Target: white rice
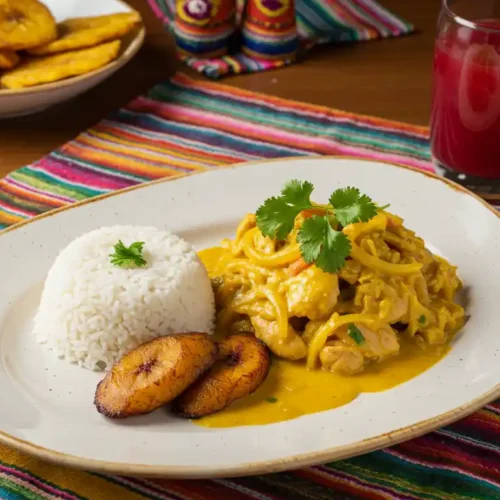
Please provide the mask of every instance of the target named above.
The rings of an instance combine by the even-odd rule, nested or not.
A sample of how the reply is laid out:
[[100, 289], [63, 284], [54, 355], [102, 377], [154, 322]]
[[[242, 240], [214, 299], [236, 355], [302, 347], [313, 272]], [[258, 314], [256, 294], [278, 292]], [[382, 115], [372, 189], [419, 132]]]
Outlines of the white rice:
[[[151, 227], [129, 226], [115, 226], [102, 228], [83, 235], [68, 245], [57, 257], [47, 277], [38, 311], [34, 323], [34, 333], [39, 342], [44, 343], [61, 357], [89, 369], [98, 370], [108, 368], [123, 355], [142, 343], [162, 335], [191, 331], [213, 333], [215, 311], [213, 293], [207, 272], [191, 245], [173, 234]], [[109, 255], [114, 252], [114, 245], [120, 240], [127, 246], [137, 241], [144, 241], [143, 256], [147, 262], [146, 266], [126, 269], [111, 264]]]

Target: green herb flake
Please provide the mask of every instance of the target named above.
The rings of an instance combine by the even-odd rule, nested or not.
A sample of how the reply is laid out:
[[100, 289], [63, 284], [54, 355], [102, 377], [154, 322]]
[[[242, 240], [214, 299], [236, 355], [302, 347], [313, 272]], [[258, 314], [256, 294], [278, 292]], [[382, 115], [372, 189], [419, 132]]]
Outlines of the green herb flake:
[[426, 317], [423, 313], [422, 315], [420, 315], [418, 319], [418, 323], [422, 325], [426, 323]]
[[365, 343], [367, 341], [366, 340], [362, 333], [356, 325], [352, 324], [348, 324], [348, 335], [355, 341], [357, 345], [361, 345]]
[[278, 401], [279, 400], [275, 397], [269, 397], [265, 399], [267, 401], [265, 402], [272, 403], [277, 403]]
[[114, 245], [114, 253], [109, 255], [112, 264], [119, 267], [128, 268], [134, 266], [141, 267], [145, 266], [147, 262], [143, 257], [142, 254], [144, 242], [134, 242], [127, 248], [120, 239], [117, 244]]

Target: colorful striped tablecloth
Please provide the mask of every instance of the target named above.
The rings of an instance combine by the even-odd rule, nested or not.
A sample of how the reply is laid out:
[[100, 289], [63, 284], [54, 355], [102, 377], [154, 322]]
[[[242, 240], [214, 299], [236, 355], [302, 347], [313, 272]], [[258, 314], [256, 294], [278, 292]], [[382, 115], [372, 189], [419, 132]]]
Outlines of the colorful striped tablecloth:
[[[413, 32], [414, 26], [388, 10], [374, 0], [295, 0], [296, 10], [297, 33], [300, 40], [302, 49], [307, 49], [317, 44], [358, 42], [404, 35]], [[210, 59], [202, 59], [191, 57], [183, 59], [186, 64], [197, 71], [211, 78], [218, 78], [224, 75], [263, 71], [281, 67], [290, 62], [282, 61], [269, 61], [259, 60], [247, 56], [241, 52], [237, 51], [226, 56]], [[155, 14], [170, 32], [174, 29], [175, 0], [148, 0], [149, 5]], [[240, 11], [243, 7], [246, 0], [234, 0]]]
[[[370, 159], [392, 161], [432, 171], [426, 128], [294, 102], [211, 83], [194, 81], [180, 75], [160, 85], [41, 160], [14, 172], [0, 182], [0, 228], [72, 202], [161, 177], [216, 168], [241, 161], [297, 155], [354, 155]], [[91, 500], [239, 500], [422, 499], [447, 500], [476, 499], [489, 500], [500, 499], [500, 400], [468, 417], [443, 429], [391, 448], [350, 459], [292, 472], [241, 478], [199, 481], [149, 480], [85, 472], [46, 463], [0, 445], [0, 500], [38, 499]]]

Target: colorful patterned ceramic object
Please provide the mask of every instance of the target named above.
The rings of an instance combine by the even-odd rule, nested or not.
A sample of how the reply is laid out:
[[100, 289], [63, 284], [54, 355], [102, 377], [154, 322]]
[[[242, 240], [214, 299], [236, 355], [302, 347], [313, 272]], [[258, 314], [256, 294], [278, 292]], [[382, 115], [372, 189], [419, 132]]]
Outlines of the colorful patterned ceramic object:
[[253, 58], [264, 60], [281, 60], [289, 62], [294, 60], [299, 44], [296, 25], [295, 0], [248, 0], [246, 6], [242, 28], [242, 52]]
[[178, 53], [183, 57], [195, 56], [208, 58], [222, 56], [228, 52], [229, 41], [235, 29], [236, 0], [177, 0], [176, 5], [175, 24], [174, 29]]

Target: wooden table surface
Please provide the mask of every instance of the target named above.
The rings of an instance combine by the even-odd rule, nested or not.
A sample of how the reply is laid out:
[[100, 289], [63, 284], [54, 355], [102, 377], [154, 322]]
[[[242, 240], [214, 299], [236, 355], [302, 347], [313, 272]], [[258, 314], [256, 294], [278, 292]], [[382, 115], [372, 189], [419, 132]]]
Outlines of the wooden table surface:
[[[225, 78], [224, 83], [247, 89], [287, 98], [419, 124], [427, 124], [429, 119], [431, 70], [435, 26], [440, 2], [436, 0], [422, 0], [415, 2], [400, 0], [378, 0], [384, 5], [416, 25], [417, 33], [407, 37], [339, 46], [325, 46], [314, 49], [303, 63], [279, 70]], [[54, 149], [151, 86], [181, 70], [193, 76], [197, 75], [175, 60], [172, 41], [149, 10], [146, 0], [127, 0], [143, 15], [148, 33], [146, 45], [132, 61], [100, 86], [77, 98], [40, 114], [22, 118], [0, 121], [0, 176], [33, 161]]]

